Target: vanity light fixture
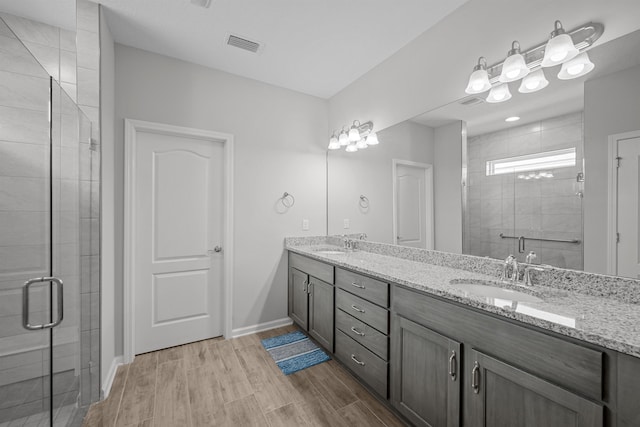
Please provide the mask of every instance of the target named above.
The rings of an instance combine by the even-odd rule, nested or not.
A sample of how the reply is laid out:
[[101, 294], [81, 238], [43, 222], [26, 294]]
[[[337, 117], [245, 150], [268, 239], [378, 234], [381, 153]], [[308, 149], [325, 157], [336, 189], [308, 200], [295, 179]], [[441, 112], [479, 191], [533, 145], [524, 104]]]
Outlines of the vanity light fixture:
[[518, 41], [513, 41], [511, 50], [509, 50], [506, 58], [503, 64], [501, 74], [498, 81], [505, 83], [514, 81], [523, 78], [528, 75], [530, 71], [520, 50], [520, 45]]
[[508, 100], [512, 97], [507, 83], [502, 83], [498, 85], [493, 87], [492, 87], [487, 98], [486, 97], [486, 102], [491, 103], [498, 103], [503, 102]]
[[473, 71], [469, 79], [469, 82], [465, 92], [469, 94], [476, 94], [484, 92], [491, 88], [491, 84], [489, 80], [487, 69], [486, 60], [483, 56], [478, 59], [478, 64], [474, 67]]
[[336, 150], [345, 147], [345, 150], [349, 152], [355, 152], [361, 149], [365, 149], [370, 145], [377, 145], [379, 142], [376, 134], [372, 131], [373, 127], [373, 123], [370, 121], [363, 123], [355, 119], [351, 127], [344, 126], [338, 135], [336, 137], [337, 131], [334, 131], [329, 140], [328, 150]]
[[502, 102], [507, 100], [511, 97], [506, 83], [522, 79], [518, 90], [522, 93], [531, 93], [542, 89], [549, 84], [542, 71], [543, 67], [549, 67], [562, 64], [563, 68], [558, 76], [561, 80], [579, 77], [591, 71], [594, 67], [585, 52], [590, 47], [600, 38], [604, 30], [604, 26], [599, 23], [590, 22], [580, 26], [568, 32], [564, 30], [560, 21], [555, 21], [555, 28], [548, 41], [522, 52], [518, 41], [513, 42], [506, 59], [488, 67], [484, 57], [480, 57], [470, 76], [465, 92], [469, 94], [479, 94], [491, 89], [486, 101], [490, 103]]
[[549, 83], [545, 76], [542, 67], [526, 76], [522, 81], [520, 86], [518, 90], [521, 93], [532, 93], [542, 89], [546, 87]]
[[546, 45], [545, 50], [544, 57], [541, 64], [542, 67], [549, 67], [558, 65], [575, 57], [579, 54], [579, 51], [574, 44], [573, 40], [570, 35], [565, 32], [560, 21], [556, 19], [554, 31], [550, 33], [550, 38]]
[[574, 58], [562, 64], [561, 69], [557, 77], [562, 80], [567, 80], [577, 78], [587, 74], [595, 68], [595, 66], [590, 60], [588, 56], [587, 52], [583, 52]]

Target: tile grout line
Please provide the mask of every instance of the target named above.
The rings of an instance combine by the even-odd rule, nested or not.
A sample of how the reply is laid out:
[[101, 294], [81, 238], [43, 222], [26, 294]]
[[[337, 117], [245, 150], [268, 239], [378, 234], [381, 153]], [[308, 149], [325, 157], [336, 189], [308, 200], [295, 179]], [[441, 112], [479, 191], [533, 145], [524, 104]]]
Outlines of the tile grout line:
[[[181, 359], [183, 367], [183, 374], [185, 379], [186, 391], [186, 395], [187, 407], [188, 411], [187, 413], [188, 423], [189, 427], [194, 425], [190, 394], [189, 390], [189, 382], [187, 372], [187, 364], [184, 355], [185, 350], [183, 346], [181, 353], [182, 355]], [[208, 347], [204, 348], [208, 351]]]

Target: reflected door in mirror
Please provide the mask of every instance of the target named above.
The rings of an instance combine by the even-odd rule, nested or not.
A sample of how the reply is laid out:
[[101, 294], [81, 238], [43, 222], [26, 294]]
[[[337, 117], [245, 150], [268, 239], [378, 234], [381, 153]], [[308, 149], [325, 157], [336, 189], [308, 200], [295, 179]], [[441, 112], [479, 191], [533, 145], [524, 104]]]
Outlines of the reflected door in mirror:
[[396, 243], [400, 245], [428, 249], [433, 249], [433, 210], [432, 191], [433, 187], [431, 165], [396, 161], [395, 168], [395, 198], [394, 202], [395, 222], [395, 233]]
[[639, 177], [638, 171], [640, 159], [640, 136], [618, 141], [618, 157], [620, 161], [618, 169], [617, 224], [619, 239], [617, 247], [617, 274], [625, 277], [640, 278], [640, 263], [638, 227]]

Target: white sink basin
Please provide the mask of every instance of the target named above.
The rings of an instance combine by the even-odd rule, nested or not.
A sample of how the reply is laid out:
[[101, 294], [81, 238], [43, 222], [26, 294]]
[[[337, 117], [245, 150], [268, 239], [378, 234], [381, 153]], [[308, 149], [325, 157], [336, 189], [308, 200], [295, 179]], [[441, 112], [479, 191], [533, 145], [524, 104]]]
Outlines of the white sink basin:
[[338, 250], [318, 250], [314, 252], [316, 253], [326, 255], [341, 255], [346, 253], [346, 252]]
[[491, 285], [474, 282], [455, 282], [450, 283], [450, 287], [473, 295], [482, 297], [506, 300], [521, 302], [543, 302], [542, 299], [527, 293]]

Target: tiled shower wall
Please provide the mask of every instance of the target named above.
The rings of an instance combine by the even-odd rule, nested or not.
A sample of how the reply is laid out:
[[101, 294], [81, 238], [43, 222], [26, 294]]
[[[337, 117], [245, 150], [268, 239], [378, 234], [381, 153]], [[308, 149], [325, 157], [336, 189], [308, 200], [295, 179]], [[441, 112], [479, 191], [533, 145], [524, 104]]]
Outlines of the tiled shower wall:
[[[468, 175], [467, 208], [465, 214], [465, 253], [502, 259], [511, 254], [517, 255], [521, 262], [529, 251], [535, 251], [538, 257], [536, 262], [571, 269], [583, 270], [582, 199], [578, 194], [582, 189], [582, 184], [575, 179], [582, 170], [583, 148], [582, 112], [578, 112], [474, 137], [468, 138]], [[553, 172], [555, 177], [525, 180], [516, 178], [518, 174], [486, 176], [486, 162], [490, 160], [561, 149], [576, 147], [577, 160], [575, 167], [544, 170]], [[567, 240], [579, 240], [580, 244], [526, 240], [524, 253], [518, 253], [518, 242], [513, 239], [501, 239], [500, 232], [505, 235]]]

